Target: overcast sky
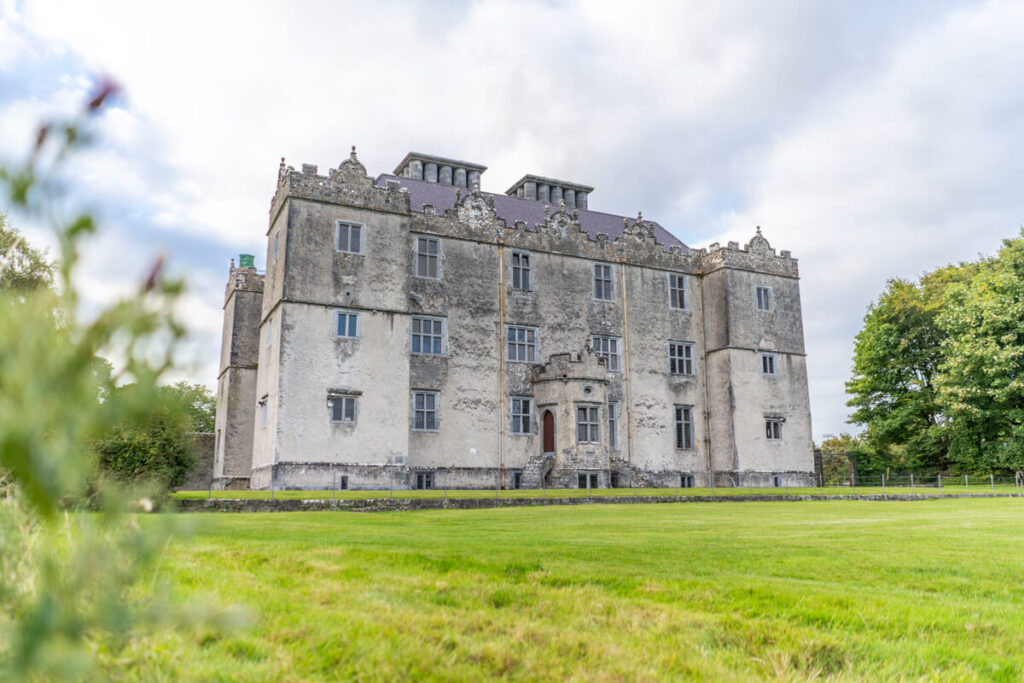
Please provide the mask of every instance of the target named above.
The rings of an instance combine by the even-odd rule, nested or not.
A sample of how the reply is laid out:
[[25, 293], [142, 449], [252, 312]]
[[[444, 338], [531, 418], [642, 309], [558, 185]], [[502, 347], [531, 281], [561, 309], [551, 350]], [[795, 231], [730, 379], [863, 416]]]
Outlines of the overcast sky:
[[[1024, 222], [1024, 2], [889, 1], [885, 2], [762, 1], [573, 2], [510, 0], [471, 2], [141, 2], [0, 0], [0, 159], [22, 159], [36, 122], [78, 109], [101, 76], [110, 75], [126, 93], [100, 120], [100, 143], [74, 162], [75, 188], [101, 216], [103, 232], [90, 246], [79, 282], [93, 305], [130, 290], [155, 253], [163, 250], [191, 285], [185, 308], [193, 332], [181, 376], [215, 387], [224, 289], [230, 257], [248, 251], [263, 265], [269, 204], [280, 158], [336, 168], [354, 143], [371, 175], [389, 171], [412, 149], [486, 164], [482, 189], [500, 192], [527, 171], [594, 185], [591, 209], [655, 219], [690, 246], [749, 240], [758, 224], [776, 249], [789, 249], [799, 261], [815, 437], [849, 430], [843, 383], [849, 377], [853, 340], [867, 307], [890, 277], [912, 278], [938, 266], [991, 253]], [[40, 246], [54, 243], [44, 228], [12, 215], [10, 220]]]

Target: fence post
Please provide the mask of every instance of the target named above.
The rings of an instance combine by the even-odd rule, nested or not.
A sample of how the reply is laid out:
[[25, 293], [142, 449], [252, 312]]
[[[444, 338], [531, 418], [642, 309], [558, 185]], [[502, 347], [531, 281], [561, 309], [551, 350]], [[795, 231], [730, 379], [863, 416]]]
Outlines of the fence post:
[[914, 477], [912, 472], [910, 475], [910, 482], [912, 493], [914, 492]]
[[886, 490], [885, 473], [883, 472], [881, 476], [883, 492], [883, 496], [885, 494]]
[[937, 477], [938, 488], [941, 489], [942, 487], [941, 478], [941, 474], [940, 472], [937, 476]]
[[633, 490], [634, 498], [634, 502], [637, 502], [637, 496], [635, 483], [635, 479], [631, 473], [631, 485]]
[[337, 475], [336, 473], [332, 475], [332, 490], [331, 488], [332, 496], [332, 500], [336, 499], [335, 498], [336, 489], [337, 483]]
[[590, 474], [588, 473], [586, 479], [587, 477], [587, 486], [588, 500], [592, 502], [592, 494]]
[[448, 494], [447, 477], [445, 477], [444, 484], [444, 501], [443, 505], [446, 510], [448, 507]]
[[966, 473], [964, 476], [965, 487], [965, 491], [969, 492], [969, 485], [968, 476]]
[[208, 500], [212, 499], [212, 495], [213, 475], [211, 470], [211, 477], [210, 475], [209, 485]]
[[990, 473], [990, 488], [993, 492], [994, 490], [994, 475]]
[[393, 501], [393, 496], [394, 480], [393, 471], [389, 475], [389, 501]]

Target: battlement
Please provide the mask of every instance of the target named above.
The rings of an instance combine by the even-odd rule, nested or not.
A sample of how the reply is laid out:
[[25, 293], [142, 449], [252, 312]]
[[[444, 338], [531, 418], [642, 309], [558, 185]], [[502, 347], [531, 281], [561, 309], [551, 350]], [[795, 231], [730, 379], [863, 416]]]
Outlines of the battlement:
[[582, 352], [562, 353], [551, 355], [546, 363], [534, 366], [531, 370], [531, 378], [533, 383], [552, 381], [585, 380], [589, 382], [607, 383], [607, 359], [597, 355], [589, 345]]
[[[233, 257], [230, 264], [229, 277], [226, 285], [225, 296], [225, 303], [235, 291], [242, 291], [262, 294], [265, 282], [265, 274], [256, 269], [254, 265], [236, 266]], [[251, 256], [242, 253], [241, 257], [248, 257], [239, 260], [251, 264]]]
[[762, 234], [760, 226], [757, 226], [755, 235], [742, 249], [738, 242], [730, 241], [724, 248], [718, 243], [712, 243], [702, 259], [704, 272], [709, 272], [724, 267], [735, 268], [798, 278], [798, 262], [787, 249], [777, 253]]

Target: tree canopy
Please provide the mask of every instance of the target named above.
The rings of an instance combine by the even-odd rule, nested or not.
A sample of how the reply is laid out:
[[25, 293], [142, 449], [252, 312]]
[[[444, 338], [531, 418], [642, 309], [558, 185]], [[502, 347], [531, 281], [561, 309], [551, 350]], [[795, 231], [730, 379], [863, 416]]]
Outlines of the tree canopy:
[[53, 266], [47, 259], [43, 252], [32, 247], [17, 230], [9, 226], [5, 215], [0, 213], [0, 290], [22, 294], [45, 287], [51, 286], [53, 282]]
[[923, 275], [918, 282], [891, 279], [879, 299], [869, 307], [855, 345], [853, 373], [846, 386], [852, 411], [850, 422], [864, 426], [862, 470], [890, 468], [985, 472], [1021, 468], [1024, 460], [1024, 236], [1006, 241], [996, 257], [944, 267]]

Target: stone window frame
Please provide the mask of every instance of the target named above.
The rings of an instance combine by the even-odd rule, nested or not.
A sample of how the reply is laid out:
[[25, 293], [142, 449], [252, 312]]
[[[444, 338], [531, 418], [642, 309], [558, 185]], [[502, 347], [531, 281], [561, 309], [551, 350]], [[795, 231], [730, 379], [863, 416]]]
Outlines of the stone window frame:
[[590, 470], [585, 470], [581, 471], [577, 471], [577, 489], [588, 489], [592, 490], [600, 487], [600, 473]]
[[774, 299], [772, 287], [767, 285], [755, 285], [755, 306], [757, 311], [762, 312], [771, 312], [774, 308]]
[[621, 372], [622, 365], [621, 358], [621, 337], [609, 335], [591, 334], [591, 346], [598, 357], [603, 357], [607, 359], [607, 370], [613, 372]]
[[[360, 339], [362, 332], [362, 316], [361, 312], [347, 309], [335, 309], [334, 314], [333, 337], [340, 339]], [[340, 321], [343, 315], [346, 320], [346, 333], [340, 333], [341, 327]], [[355, 330], [354, 334], [348, 334], [353, 318], [355, 321]]]
[[[439, 391], [433, 390], [423, 390], [415, 389], [411, 391], [411, 404], [412, 414], [411, 427], [412, 431], [434, 433], [439, 432]], [[422, 413], [423, 417], [422, 423], [423, 427], [417, 427], [417, 413]], [[427, 427], [429, 422], [428, 418], [429, 414], [433, 416], [433, 427]], [[417, 398], [423, 398], [422, 407], [417, 407]], [[432, 404], [432, 407], [427, 407], [428, 398]]]
[[[414, 276], [421, 279], [438, 280], [442, 279], [442, 251], [441, 240], [439, 237], [431, 235], [420, 235], [416, 234], [414, 238], [413, 253], [414, 251]], [[427, 259], [426, 263], [429, 264], [429, 259], [433, 258], [435, 260], [434, 265], [435, 275], [421, 274], [420, 266], [421, 262], [421, 256]], [[432, 244], [436, 244], [436, 252], [432, 254], [428, 251], [421, 251], [421, 244]], [[429, 274], [429, 267], [427, 271]]]
[[615, 269], [612, 263], [594, 263], [594, 299], [598, 301], [615, 301]]
[[[517, 249], [511, 251], [510, 258], [512, 289], [520, 291], [534, 291], [534, 286], [532, 256], [531, 252]], [[519, 274], [519, 286], [515, 283]]]
[[[366, 228], [365, 224], [355, 221], [339, 219], [335, 223], [335, 252], [357, 255], [365, 255], [365, 246]], [[352, 228], [355, 228], [358, 232], [359, 245], [357, 250], [350, 249]], [[345, 248], [342, 248], [342, 227], [347, 228], [346, 233]]]
[[685, 473], [680, 475], [680, 488], [695, 488], [695, 478], [693, 474]]
[[331, 422], [342, 424], [356, 424], [358, 417], [358, 401], [359, 395], [355, 393], [341, 392], [333, 392], [328, 394], [328, 403], [331, 413]]
[[[512, 396], [510, 402], [510, 410], [511, 422], [510, 433], [514, 435], [531, 435], [534, 433], [533, 428], [533, 398], [528, 396]], [[525, 413], [522, 408], [524, 403], [526, 407]]]
[[425, 490], [435, 488], [436, 482], [435, 471], [421, 471], [414, 474], [413, 488], [417, 490]]
[[[576, 444], [600, 444], [600, 428], [601, 424], [600, 409], [600, 405], [595, 403], [575, 403], [574, 407], [576, 430]], [[584, 430], [583, 438], [581, 438], [581, 430]]]
[[[447, 322], [444, 317], [415, 315], [410, 317], [410, 353], [414, 355], [438, 356], [443, 357], [447, 355]], [[427, 338], [431, 340], [438, 339], [440, 347], [438, 352], [423, 350], [423, 338]], [[440, 334], [434, 334], [433, 330], [427, 333], [422, 332], [422, 322], [436, 323], [440, 323]], [[420, 337], [420, 350], [415, 350], [415, 338]], [[421, 324], [420, 333], [415, 332], [415, 324], [418, 320]]]
[[608, 420], [608, 448], [611, 450], [619, 450], [618, 437], [619, 401], [609, 401], [607, 410]]
[[[505, 356], [506, 362], [537, 363], [540, 356], [539, 351], [540, 347], [539, 328], [532, 326], [506, 324], [504, 338]], [[518, 356], [520, 350], [524, 351], [525, 358], [521, 360]], [[510, 339], [510, 333], [516, 333], [517, 339]], [[520, 332], [524, 333], [522, 339], [518, 338]], [[514, 347], [516, 351], [514, 358], [512, 353]], [[528, 338], [532, 331], [532, 341]], [[531, 350], [533, 358], [529, 358]]]
[[674, 422], [675, 426], [674, 433], [676, 450], [694, 450], [695, 446], [694, 411], [694, 405], [680, 405], [678, 404], [674, 406]]
[[761, 362], [761, 374], [770, 377], [777, 377], [779, 374], [779, 354], [774, 352], [760, 352]]
[[766, 441], [782, 441], [782, 426], [785, 421], [785, 418], [772, 416], [765, 416]]
[[676, 273], [668, 273], [669, 293], [669, 309], [685, 311], [689, 310], [686, 293], [687, 281], [687, 275]]
[[669, 374], [681, 376], [695, 376], [695, 342], [690, 342], [669, 340], [668, 345]]
[[615, 296], [614, 277], [614, 268], [613, 264], [603, 263], [595, 263], [593, 270], [593, 291], [595, 300], [608, 301], [613, 301]]

